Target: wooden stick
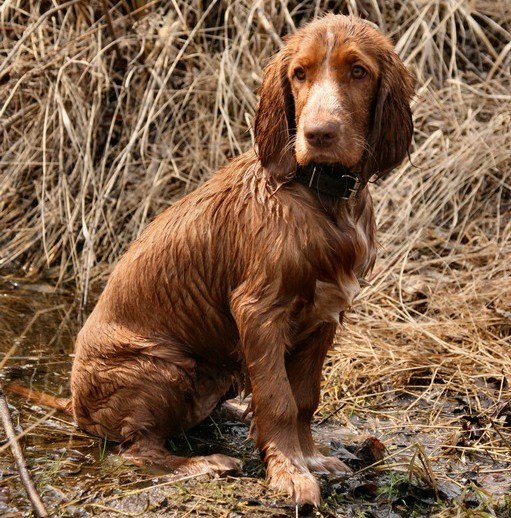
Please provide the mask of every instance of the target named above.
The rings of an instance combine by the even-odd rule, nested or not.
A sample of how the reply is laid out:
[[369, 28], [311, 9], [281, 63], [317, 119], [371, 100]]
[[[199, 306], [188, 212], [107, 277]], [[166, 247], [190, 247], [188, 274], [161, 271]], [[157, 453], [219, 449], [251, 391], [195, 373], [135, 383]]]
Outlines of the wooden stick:
[[11, 447], [12, 452], [22, 483], [29, 498], [36, 516], [44, 518], [49, 516], [43, 503], [36, 489], [31, 476], [27, 468], [26, 462], [21, 448], [17, 440], [9, 410], [2, 387], [0, 385], [0, 417], [9, 443]]

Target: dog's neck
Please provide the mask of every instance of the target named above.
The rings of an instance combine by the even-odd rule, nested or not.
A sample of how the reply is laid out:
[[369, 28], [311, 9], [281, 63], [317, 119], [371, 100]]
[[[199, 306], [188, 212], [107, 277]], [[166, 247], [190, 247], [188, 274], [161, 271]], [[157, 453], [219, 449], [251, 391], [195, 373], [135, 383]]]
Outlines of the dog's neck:
[[362, 182], [360, 176], [349, 168], [339, 164], [324, 164], [312, 163], [305, 166], [298, 166], [294, 180], [309, 188], [314, 193], [319, 197], [325, 197], [331, 200], [347, 200], [356, 196], [362, 186]]

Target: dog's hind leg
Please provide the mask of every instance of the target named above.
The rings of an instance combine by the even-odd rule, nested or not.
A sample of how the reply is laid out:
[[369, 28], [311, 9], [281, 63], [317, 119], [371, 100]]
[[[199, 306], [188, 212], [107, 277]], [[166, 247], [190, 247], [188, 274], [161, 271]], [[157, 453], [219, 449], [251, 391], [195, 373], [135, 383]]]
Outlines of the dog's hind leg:
[[185, 477], [188, 476], [196, 476], [204, 474], [232, 475], [241, 473], [242, 464], [240, 460], [221, 454], [213, 454], [208, 456], [182, 457], [174, 455], [167, 450], [164, 445], [165, 440], [154, 436], [149, 435], [139, 437], [129, 446], [121, 452], [122, 457], [134, 464], [145, 468], [150, 467], [160, 469], [166, 472]]
[[204, 473], [222, 474], [240, 472], [242, 463], [238, 460], [224, 455], [199, 456], [187, 458], [174, 455], [164, 447], [166, 440], [196, 425], [207, 417], [228, 387], [229, 376], [225, 376], [217, 383], [214, 377], [211, 381], [197, 369], [187, 369], [160, 358], [139, 355], [125, 358], [102, 360], [77, 358], [73, 367], [72, 388], [73, 413], [78, 426], [96, 435], [120, 443], [122, 456], [136, 465], [159, 469], [179, 476], [198, 475]]

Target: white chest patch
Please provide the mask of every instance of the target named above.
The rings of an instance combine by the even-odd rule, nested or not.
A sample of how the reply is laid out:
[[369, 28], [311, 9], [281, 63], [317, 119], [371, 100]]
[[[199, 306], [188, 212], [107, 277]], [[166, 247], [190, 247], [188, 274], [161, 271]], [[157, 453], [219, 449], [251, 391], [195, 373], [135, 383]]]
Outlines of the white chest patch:
[[344, 311], [351, 306], [353, 300], [360, 291], [360, 286], [358, 280], [354, 277], [345, 276], [338, 284], [328, 283], [321, 281], [316, 281], [316, 286], [314, 302], [314, 312], [319, 321], [326, 322], [334, 322], [339, 323], [339, 319], [340, 313]]

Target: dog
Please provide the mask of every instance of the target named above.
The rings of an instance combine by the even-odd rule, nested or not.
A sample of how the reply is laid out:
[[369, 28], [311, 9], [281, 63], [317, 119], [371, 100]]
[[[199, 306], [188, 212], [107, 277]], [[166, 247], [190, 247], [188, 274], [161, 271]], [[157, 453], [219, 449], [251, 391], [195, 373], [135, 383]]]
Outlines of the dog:
[[71, 379], [71, 399], [67, 405], [79, 427], [91, 433], [121, 443], [123, 455], [137, 465], [150, 466], [185, 475], [240, 471], [241, 461], [224, 455], [184, 458], [170, 453], [164, 446], [166, 439], [201, 422], [235, 389], [252, 394], [252, 435], [265, 463], [269, 487], [288, 494], [299, 504], [320, 504], [319, 484], [311, 472], [346, 474], [351, 470], [338, 459], [321, 454], [313, 442], [310, 425], [319, 401], [322, 366], [344, 313], [358, 293], [363, 278], [372, 270], [376, 251], [376, 227], [368, 180], [383, 177], [401, 163], [408, 151], [413, 131], [410, 103], [413, 94], [412, 77], [396, 54], [390, 41], [371, 25], [355, 17], [328, 14], [293, 33], [264, 70], [254, 127], [255, 148], [236, 158], [195, 191], [181, 199], [157, 217], [118, 261], [98, 302], [78, 335]]

